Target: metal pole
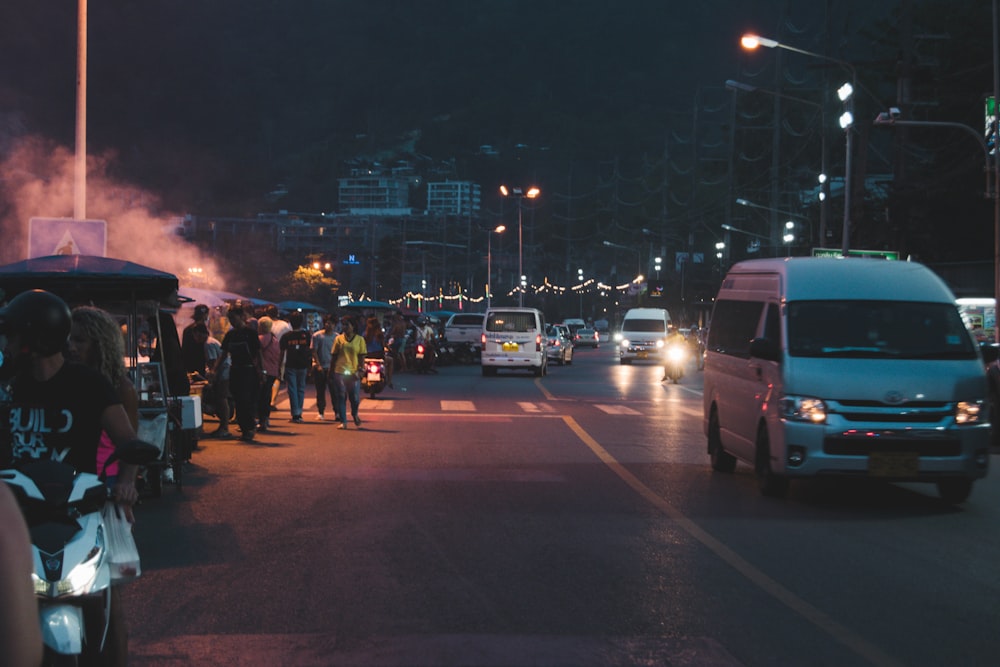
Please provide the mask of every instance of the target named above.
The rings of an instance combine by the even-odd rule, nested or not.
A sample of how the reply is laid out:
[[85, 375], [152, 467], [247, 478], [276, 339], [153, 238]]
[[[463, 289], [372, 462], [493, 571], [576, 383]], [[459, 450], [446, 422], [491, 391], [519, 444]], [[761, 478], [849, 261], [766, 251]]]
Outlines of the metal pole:
[[74, 218], [80, 220], [86, 218], [86, 102], [87, 82], [86, 78], [87, 70], [87, 0], [78, 0], [78, 29], [76, 111], [75, 175], [74, 186]]
[[488, 269], [486, 285], [486, 299], [487, 309], [491, 308], [491, 283], [492, 279], [491, 266], [491, 248], [493, 231], [491, 230], [488, 237]]
[[[1000, 301], [1000, 169], [994, 162], [994, 186], [992, 194], [994, 206], [994, 315], [995, 341], [1000, 343], [1000, 326], [996, 326], [996, 318], [997, 306]], [[996, 106], [1000, 98], [1000, 40], [998, 34], [998, 0], [993, 0], [993, 82], [994, 110], [996, 114]], [[994, 121], [994, 151], [997, 151], [997, 143], [1000, 139], [1000, 122]]]
[[519, 299], [519, 306], [523, 308], [524, 287], [521, 283], [523, 274], [523, 243], [522, 220], [522, 198], [518, 197], [518, 231], [519, 253], [519, 270], [518, 277]]

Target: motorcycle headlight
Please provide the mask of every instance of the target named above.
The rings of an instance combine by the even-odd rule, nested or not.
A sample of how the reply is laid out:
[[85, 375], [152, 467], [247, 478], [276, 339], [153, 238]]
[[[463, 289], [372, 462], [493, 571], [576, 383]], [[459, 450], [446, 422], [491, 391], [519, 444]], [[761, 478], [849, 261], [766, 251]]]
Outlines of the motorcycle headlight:
[[668, 348], [667, 353], [669, 360], [675, 362], [679, 362], [684, 360], [685, 356], [685, 351], [679, 346], [675, 345]]
[[983, 410], [983, 400], [975, 401], [960, 401], [956, 404], [955, 417], [956, 424], [961, 425], [978, 424], [985, 420], [986, 416]]
[[51, 582], [42, 579], [33, 572], [32, 579], [36, 596], [55, 598], [66, 596], [77, 596], [86, 594], [90, 592], [95, 583], [106, 552], [103, 529], [99, 528], [97, 532], [97, 538], [94, 545], [84, 561], [75, 566], [62, 580]]
[[780, 400], [781, 413], [784, 418], [793, 421], [799, 421], [820, 424], [826, 421], [827, 410], [824, 402], [819, 398], [787, 396]]

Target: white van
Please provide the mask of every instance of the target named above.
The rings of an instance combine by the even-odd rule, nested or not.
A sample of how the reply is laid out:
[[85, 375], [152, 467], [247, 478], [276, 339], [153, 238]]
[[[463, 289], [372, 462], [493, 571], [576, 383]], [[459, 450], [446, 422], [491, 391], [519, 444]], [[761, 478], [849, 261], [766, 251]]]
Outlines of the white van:
[[835, 475], [936, 483], [939, 494], [947, 503], [961, 503], [968, 497], [974, 481], [987, 475], [990, 431], [988, 420], [987, 385], [979, 351], [961, 318], [950, 290], [930, 269], [918, 263], [868, 259], [792, 258], [752, 260], [735, 264], [723, 280], [709, 325], [704, 374], [704, 427], [713, 470], [732, 473], [738, 459], [755, 467], [761, 491], [766, 495], [783, 496], [791, 477]]
[[672, 322], [668, 311], [660, 308], [633, 308], [626, 311], [620, 331], [614, 335], [618, 346], [620, 364], [630, 364], [634, 360], [645, 360], [650, 359], [662, 364], [662, 357], [666, 339], [671, 331]]
[[481, 337], [481, 364], [483, 376], [496, 375], [498, 369], [523, 369], [532, 370], [535, 376], [543, 376], [547, 371], [545, 326], [544, 317], [539, 310], [532, 308], [510, 307], [495, 307], [487, 310], [483, 323]]

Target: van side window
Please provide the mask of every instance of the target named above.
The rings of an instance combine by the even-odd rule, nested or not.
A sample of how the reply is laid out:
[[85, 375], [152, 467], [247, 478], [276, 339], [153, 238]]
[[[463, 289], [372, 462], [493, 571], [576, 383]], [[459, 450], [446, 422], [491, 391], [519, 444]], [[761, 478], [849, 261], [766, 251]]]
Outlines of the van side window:
[[781, 335], [779, 309], [778, 304], [770, 303], [767, 307], [763, 337], [769, 341], [773, 341], [776, 345], [780, 345], [781, 341]]
[[707, 348], [712, 351], [738, 357], [749, 358], [750, 341], [756, 334], [761, 314], [765, 304], [760, 301], [748, 301], [720, 300], [715, 305], [708, 335]]

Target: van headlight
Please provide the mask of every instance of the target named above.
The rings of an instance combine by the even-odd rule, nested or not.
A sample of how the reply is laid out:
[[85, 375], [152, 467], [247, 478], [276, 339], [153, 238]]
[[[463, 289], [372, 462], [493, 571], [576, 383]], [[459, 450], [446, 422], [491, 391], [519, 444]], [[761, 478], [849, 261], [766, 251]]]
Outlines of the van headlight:
[[622, 348], [629, 348], [630, 342], [627, 338], [623, 338], [619, 333], [616, 337], [619, 343]]
[[787, 396], [780, 400], [780, 408], [782, 417], [788, 420], [821, 424], [826, 422], [827, 411], [825, 403], [822, 399], [809, 397]]
[[979, 424], [984, 422], [987, 416], [983, 408], [983, 400], [975, 401], [960, 401], [956, 404], [955, 413], [955, 420], [956, 424], [960, 425]]
[[657, 339], [659, 340], [656, 340], [656, 345], [657, 349], [663, 349], [665, 345], [665, 341], [661, 339]]

